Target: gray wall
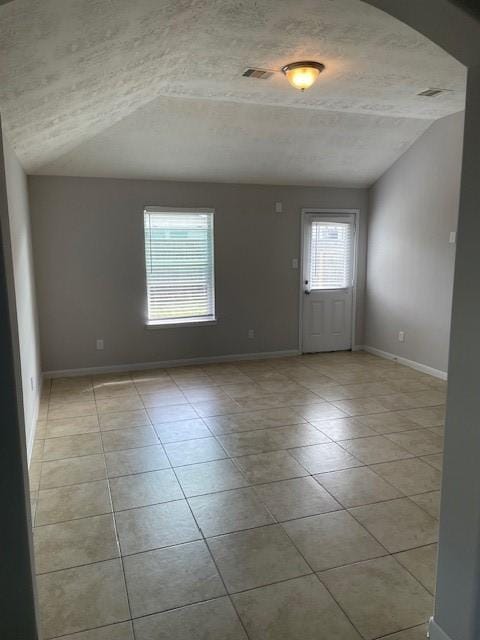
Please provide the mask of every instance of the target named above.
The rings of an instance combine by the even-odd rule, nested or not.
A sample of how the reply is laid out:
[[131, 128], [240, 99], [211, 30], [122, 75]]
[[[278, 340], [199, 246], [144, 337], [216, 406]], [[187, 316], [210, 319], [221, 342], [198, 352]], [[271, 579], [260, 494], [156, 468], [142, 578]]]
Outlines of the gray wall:
[[[456, 230], [458, 214], [464, 114], [458, 113], [438, 121], [380, 178], [370, 191], [365, 336], [366, 345], [409, 359], [442, 371], [447, 372], [455, 250], [455, 244], [449, 244], [449, 233]], [[398, 331], [404, 331], [406, 335], [405, 343], [398, 342]]]
[[35, 289], [33, 267], [29, 206], [26, 176], [7, 140], [3, 138], [3, 144], [11, 249], [13, 268], [13, 283], [15, 295], [21, 370], [26, 437], [29, 458], [33, 443], [41, 389], [41, 377]]
[[[294, 350], [298, 348], [298, 317], [299, 271], [291, 268], [291, 259], [299, 256], [300, 232], [300, 214], [302, 207], [361, 208], [359, 290], [357, 312], [357, 343], [363, 342], [363, 291], [365, 280], [366, 190], [352, 189], [286, 187], [33, 176], [29, 178], [35, 260], [39, 304], [43, 371], [49, 371], [233, 354]], [[145, 289], [143, 238], [143, 207], [148, 204], [178, 207], [215, 207], [215, 251], [218, 324], [214, 326], [149, 329], [144, 328]], [[95, 338], [105, 338], [105, 351], [95, 351]], [[283, 201], [284, 214], [274, 213], [274, 201]], [[247, 330], [254, 328], [256, 337], [248, 340]]]
[[478, 330], [480, 323], [480, 292], [478, 281], [480, 270], [480, 254], [479, 247], [480, 225], [479, 207], [480, 197], [480, 55], [479, 67], [469, 69], [461, 195], [458, 237], [458, 248], [455, 272], [449, 370], [449, 380], [442, 487], [442, 496], [435, 613], [435, 619], [440, 629], [438, 634], [432, 634], [432, 640], [440, 640], [445, 637], [440, 632], [441, 628], [453, 640], [478, 640], [480, 633], [480, 470], [479, 462], [480, 442], [479, 416], [480, 412], [480, 375], [479, 371], [480, 349]]

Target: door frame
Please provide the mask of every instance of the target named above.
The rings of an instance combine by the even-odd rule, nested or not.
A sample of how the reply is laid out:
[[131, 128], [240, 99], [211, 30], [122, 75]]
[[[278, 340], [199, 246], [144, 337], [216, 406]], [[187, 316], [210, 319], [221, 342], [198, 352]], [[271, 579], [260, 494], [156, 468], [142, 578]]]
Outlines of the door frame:
[[353, 263], [352, 308], [352, 320], [351, 324], [352, 334], [351, 336], [352, 352], [355, 348], [356, 313], [357, 305], [357, 287], [358, 259], [359, 253], [358, 249], [359, 235], [359, 229], [360, 209], [314, 208], [302, 208], [300, 219], [300, 244], [299, 267], [299, 286], [298, 309], [299, 313], [298, 342], [298, 349], [300, 354], [303, 354], [303, 316], [304, 276], [304, 227], [307, 216], [311, 214], [318, 214], [322, 216], [353, 215], [354, 219], [354, 250]]

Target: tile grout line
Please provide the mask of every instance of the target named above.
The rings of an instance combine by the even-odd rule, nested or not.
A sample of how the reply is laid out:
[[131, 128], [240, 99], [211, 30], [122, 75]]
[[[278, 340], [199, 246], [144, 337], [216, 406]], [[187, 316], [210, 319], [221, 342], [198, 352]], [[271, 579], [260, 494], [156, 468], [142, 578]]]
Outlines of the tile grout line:
[[[394, 632], [397, 633], [401, 633], [412, 630], [416, 630], [418, 627], [427, 626], [428, 626], [428, 622], [426, 623], [421, 623], [420, 625], [416, 625], [410, 626], [407, 628], [403, 629], [399, 632]], [[385, 635], [381, 636], [376, 636], [375, 638], [369, 639], [372, 640], [389, 640], [389, 635], [385, 636]], [[427, 638], [427, 636], [424, 637]]]
[[[402, 494], [399, 498], [404, 497], [408, 497], [427, 494], [437, 491], [436, 489], [432, 489], [413, 494], [410, 494], [398, 488], [386, 479], [381, 476], [379, 476], [382, 480], [391, 486]], [[56, 487], [45, 488], [41, 489], [41, 478], [38, 492], [39, 491], [48, 491], [54, 489], [61, 489], [69, 486], [73, 487], [79, 484], [87, 484], [91, 481], [87, 481], [76, 483], [69, 485], [63, 485]], [[144, 473], [152, 473], [156, 471], [165, 470], [165, 467], [160, 469], [143, 472], [139, 472], [131, 474], [127, 474], [111, 477], [127, 477], [131, 475], [141, 475]], [[379, 474], [375, 470], [371, 468], [371, 465], [361, 465], [355, 468], [367, 468], [371, 471], [377, 475]], [[238, 465], [235, 458], [223, 458], [231, 460], [244, 476], [242, 469]], [[379, 500], [369, 503], [365, 503], [365, 505], [353, 505], [356, 506], [366, 506], [369, 504], [375, 504], [386, 501], [388, 500]], [[317, 474], [310, 474], [308, 470], [305, 468], [306, 474], [304, 475], [321, 475], [326, 474], [332, 472], [321, 472]], [[195, 466], [195, 464], [206, 464], [206, 462], [196, 463], [187, 465], [181, 465], [174, 468], [181, 468], [187, 466]], [[120, 451], [133, 451], [138, 449], [147, 448], [145, 447], [136, 447], [131, 449], [117, 450]], [[428, 515], [432, 517], [430, 513], [420, 505], [412, 501]], [[416, 459], [420, 460], [426, 464], [421, 458], [421, 456], [416, 456], [409, 458], [406, 460]], [[41, 476], [43, 471], [44, 462], [56, 462], [47, 460], [40, 463], [41, 465]], [[355, 508], [353, 507], [345, 507], [340, 500], [339, 503], [345, 508]], [[158, 446], [163, 443], [158, 443], [156, 445], [152, 444], [147, 446]], [[210, 492], [213, 493], [219, 493], [224, 491], [228, 491], [228, 489], [217, 492]], [[271, 484], [268, 482], [266, 483], [254, 483], [257, 484]], [[285, 451], [288, 453], [290, 451], [285, 449], [279, 451]], [[403, 460], [391, 461], [394, 462], [402, 462]], [[110, 479], [107, 473], [105, 479]], [[77, 459], [75, 458], [68, 458], [64, 460], [73, 459]], [[269, 453], [274, 453], [277, 451], [270, 451]], [[102, 479], [98, 479], [93, 482], [97, 482]], [[249, 482], [249, 485], [255, 486], [253, 484]], [[216, 460], [206, 461], [209, 462], [213, 462]], [[99, 455], [98, 453], [90, 455]], [[242, 457], [249, 457], [248, 456], [239, 456]], [[429, 467], [434, 468], [430, 464]], [[44, 523], [47, 524], [54, 524], [52, 523]], [[336, 471], [342, 471], [341, 470], [334, 470]], [[309, 446], [315, 446], [314, 444]], [[77, 456], [80, 457], [85, 457], [83, 456]], [[162, 448], [164, 450], [163, 445]], [[301, 463], [299, 463], [302, 467]], [[316, 480], [316, 478], [313, 479]]]
[[[438, 541], [421, 545], [411, 548], [394, 552], [390, 552], [365, 525], [352, 513], [350, 509], [346, 510], [355, 521], [370, 535], [374, 538], [376, 542], [386, 550], [387, 554], [384, 556], [377, 556], [380, 557], [392, 557], [396, 562], [400, 566], [414, 579], [429, 595], [432, 595], [429, 589], [428, 590], [412, 572], [399, 562], [399, 560], [394, 556], [398, 553], [415, 550], [415, 549], [424, 548], [433, 544], [438, 544]], [[354, 563], [349, 564], [357, 564], [360, 562], [365, 562], [369, 560], [361, 561]], [[397, 498], [400, 499], [410, 499], [406, 496], [403, 498]], [[332, 569], [337, 569], [341, 567], [335, 567]], [[329, 494], [328, 489], [326, 490]]]
[[[220, 413], [207, 416], [198, 416], [194, 419], [200, 419], [208, 426], [206, 422], [209, 418], [244, 416], [248, 414], [272, 411], [280, 409], [290, 410], [302, 419], [298, 422], [290, 422], [272, 427], [260, 427], [256, 429], [249, 429], [212, 434], [218, 436], [229, 435], [246, 431], [252, 431], [285, 426], [292, 426], [296, 424], [308, 424], [321, 431], [321, 425], [312, 424], [316, 422], [328, 422], [349, 419], [354, 420], [372, 415], [380, 417], [385, 414], [399, 414], [402, 410], [396, 410], [370, 414], [346, 415], [338, 417], [314, 418], [307, 418], [298, 412], [298, 407], [307, 404], [325, 404], [333, 406], [330, 402], [326, 401], [319, 403], [310, 403], [308, 401], [303, 403], [283, 405], [276, 407], [270, 407], [259, 409], [248, 409], [244, 411], [232, 413]], [[407, 429], [395, 430], [384, 432], [377, 431], [375, 427], [369, 427], [360, 423], [360, 425], [371, 429], [375, 433], [367, 436], [352, 436], [340, 439], [335, 441], [382, 436], [387, 438], [392, 435], [422, 430], [431, 430], [442, 426], [442, 424], [424, 425], [405, 422], [402, 426], [408, 427]], [[186, 406], [194, 407], [193, 403], [188, 402], [181, 404], [163, 404], [147, 408], [144, 404], [142, 409], [131, 409], [117, 410], [97, 413], [104, 416], [112, 414], [145, 411], [148, 416], [149, 421], [147, 425], [136, 425], [139, 426], [159, 426], [173, 422], [185, 422], [193, 418], [187, 418], [176, 420], [169, 420], [162, 423], [153, 421], [149, 415], [149, 409], [159, 409], [171, 407]], [[46, 424], [60, 420], [67, 420], [93, 416], [98, 414], [89, 412], [60, 418], [46, 419]], [[41, 439], [49, 439], [57, 437], [67, 437], [71, 435], [81, 435], [88, 432], [81, 432], [77, 434], [66, 434], [58, 436], [47, 436]], [[416, 407], [416, 409], [433, 409], [443, 405]], [[114, 428], [102, 429], [100, 425], [99, 430], [103, 431], [118, 430]]]
[[[367, 464], [357, 460], [360, 464], [354, 467], [346, 467], [327, 471], [311, 473], [308, 470], [302, 463], [292, 456], [292, 457], [305, 471], [305, 475], [300, 477], [323, 475], [336, 472], [348, 470], [352, 468], [367, 468], [385, 482], [402, 493], [402, 497], [407, 497], [428, 494], [439, 490], [437, 489], [431, 489], [410, 494], [398, 488], [388, 480], [379, 475], [372, 467], [377, 464], [387, 464], [397, 462], [403, 462], [416, 459], [428, 465], [429, 467], [438, 471], [435, 467], [422, 460], [423, 455], [421, 456], [412, 455], [407, 458], [387, 460], [380, 463], [373, 463]], [[140, 475], [173, 468], [184, 468], [221, 460], [231, 460], [243, 475], [243, 471], [236, 461], [239, 459], [257, 455], [267, 455], [271, 453], [287, 452], [291, 455], [292, 450], [298, 448], [305, 448], [317, 446], [324, 444], [332, 444], [327, 442], [316, 445], [307, 445], [303, 447], [296, 447], [289, 449], [278, 449], [263, 451], [256, 453], [230, 457], [226, 451], [228, 457], [181, 465], [177, 465], [174, 467], [164, 467], [147, 471], [141, 471], [133, 473], [122, 474], [115, 476], [108, 476], [104, 479], [108, 479], [120, 477], [128, 477], [132, 475]], [[43, 465], [46, 463], [73, 460], [99, 455], [107, 455], [104, 453], [95, 452], [97, 453], [88, 454], [66, 458], [38, 461]], [[162, 450], [165, 451], [163, 443], [158, 442], [145, 445], [123, 449], [118, 449], [106, 453], [117, 453], [125, 451], [133, 451], [145, 449], [155, 446], [162, 446]], [[97, 482], [103, 479], [98, 479], [93, 481], [89, 480], [60, 486], [43, 488], [42, 491], [49, 491], [53, 489], [61, 489], [67, 487], [72, 487], [81, 484], [87, 484], [91, 482]], [[354, 506], [365, 506], [387, 501], [389, 500], [378, 500], [376, 501]], [[276, 481], [265, 482], [249, 483], [251, 485], [269, 484]], [[221, 491], [207, 492], [210, 493], [219, 493], [230, 490], [226, 489]], [[346, 450], [349, 455], [353, 455]], [[208, 494], [198, 494], [202, 496]], [[343, 507], [346, 508], [355, 508], [353, 507]]]
[[[340, 603], [321, 580], [319, 576], [283, 525], [283, 522], [279, 522], [275, 515], [271, 511], [268, 506], [257, 493], [253, 487], [255, 494], [262, 503], [267, 511], [273, 519], [276, 524], [271, 526], [280, 526], [294, 547], [317, 579], [325, 588], [349, 621], [352, 626], [362, 638], [364, 638], [363, 634], [358, 629]], [[385, 555], [376, 557], [390, 557], [392, 555], [380, 541], [361, 523], [351, 514], [350, 514], [359, 525], [366, 531], [367, 535], [371, 535], [374, 540], [385, 550]], [[323, 487], [330, 497], [336, 502], [337, 502], [336, 498], [324, 487]], [[355, 563], [348, 563], [344, 565], [339, 566], [348, 566]], [[400, 566], [404, 566], [399, 561], [395, 559]], [[307, 477], [311, 477], [315, 481], [316, 481], [312, 474]], [[329, 513], [337, 513], [338, 511], [326, 512]], [[303, 519], [316, 516], [307, 516]], [[350, 513], [347, 509], [343, 509], [348, 513]], [[419, 584], [421, 584], [418, 579], [416, 579]], [[324, 514], [316, 514], [320, 516]], [[336, 569], [340, 567], [332, 567]]]
[[[143, 505], [107, 512], [75, 518], [42, 524], [35, 527], [35, 529], [72, 522], [111, 515], [113, 514], [139, 510], [157, 506], [171, 504], [177, 502], [183, 502], [182, 498], [171, 500]], [[275, 520], [275, 524], [282, 525], [319, 516], [343, 512], [349, 512], [350, 507], [345, 507], [340, 503], [338, 503], [341, 508], [337, 509], [332, 509], [295, 518], [291, 518], [284, 520]], [[265, 485], [252, 485], [250, 486], [244, 486], [213, 493], [194, 495], [186, 498], [187, 502], [194, 498], [210, 496], [215, 496], [220, 494], [249, 489], [253, 490], [255, 494], [268, 511], [267, 503], [263, 503], [263, 499], [255, 491], [256, 487]], [[270, 525], [262, 525], [248, 526], [240, 529], [236, 529], [228, 532], [211, 535], [205, 537], [208, 539], [243, 531], [248, 531], [264, 527]], [[394, 552], [386, 552], [389, 553], [400, 553], [414, 550], [437, 543], [433, 542], [430, 542]], [[409, 496], [404, 496], [388, 500], [384, 500], [373, 503], [369, 503], [365, 505], [358, 505], [362, 507], [374, 505], [401, 499], [407, 499]], [[299, 478], [292, 478], [282, 481], [275, 481], [278, 482], [282, 482], [290, 480], [304, 479], [312, 476], [303, 476]], [[155, 547], [155, 549], [171, 547], [177, 544], [185, 544], [183, 543], [177, 543], [175, 544], [170, 544], [159, 547]], [[127, 554], [125, 557], [144, 553], [144, 551]], [[77, 566], [83, 566], [83, 564], [93, 564], [98, 561], [88, 563], [84, 563], [81, 565], [74, 565]], [[273, 482], [265, 484], [275, 484]], [[51, 573], [49, 572], [41, 572], [44, 573]], [[325, 489], [327, 493], [329, 492]]]
[[[420, 455], [410, 454], [406, 457], [400, 458], [389, 458], [378, 462], [373, 461], [368, 463], [362, 461], [336, 441], [321, 442], [304, 445], [290, 446], [286, 448], [274, 448], [262, 449], [254, 452], [241, 454], [229, 454], [224, 445], [220, 442], [216, 436], [207, 436], [203, 438], [194, 438], [185, 440], [166, 443], [162, 443], [160, 439], [156, 442], [114, 449], [105, 451], [105, 454], [136, 450], [146, 449], [153, 446], [188, 443], [187, 442], [203, 440], [211, 438], [215, 439], [225, 452], [227, 454], [225, 458], [219, 458], [197, 462], [190, 462], [179, 465], [175, 465], [176, 468], [183, 467], [192, 466], [196, 464], [202, 464], [222, 459], [239, 459], [257, 455], [261, 455], [283, 451], [291, 452], [297, 449], [302, 449], [324, 445], [337, 444], [347, 453], [359, 463], [353, 467], [346, 467], [343, 469], [361, 467], [370, 467], [379, 464], [386, 464], [410, 460], [417, 459], [435, 470], [439, 471], [435, 466], [422, 459], [430, 455], [440, 455], [444, 452], [438, 452], [430, 454], [422, 454]], [[81, 459], [101, 454], [98, 450], [89, 453], [58, 458], [36, 459], [31, 462], [53, 463]], [[100, 435], [100, 441], [102, 432], [94, 432], [81, 435]], [[315, 474], [329, 473], [330, 471], [320, 471]], [[303, 466], [302, 463], [293, 456], [297, 463]], [[119, 429], [118, 432], [123, 432], [127, 429]], [[266, 431], [274, 430], [276, 428], [272, 428]], [[342, 470], [342, 469], [335, 469], [331, 471]], [[285, 427], [278, 427], [281, 429]]]
[[[395, 553], [400, 553], [404, 551], [409, 551], [427, 546], [431, 544], [438, 544], [438, 540], [434, 542], [423, 545], [421, 545], [396, 552], [389, 552], [386, 548], [374, 535], [350, 510], [361, 507], [367, 507], [376, 504], [380, 504], [396, 500], [402, 500], [406, 499], [418, 507], [431, 518], [437, 522], [439, 520], [435, 518], [419, 505], [418, 505], [412, 500], [410, 495], [405, 494], [399, 497], [387, 500], [383, 500], [363, 505], [358, 505], [351, 507], [344, 507], [343, 503], [340, 503], [344, 508], [362, 527], [369, 534], [385, 549], [389, 555], [393, 555]], [[383, 478], [367, 465], [366, 468], [369, 469], [393, 488], [402, 493], [405, 493]], [[325, 490], [333, 499], [338, 501], [328, 488], [321, 485]], [[411, 494], [414, 495], [425, 495], [422, 493], [418, 494]], [[431, 491], [427, 491], [426, 493], [431, 493]], [[419, 582], [417, 578], [415, 579]]]
[[[155, 551], [190, 545], [195, 542], [212, 540], [216, 538], [220, 538], [239, 533], [247, 532], [265, 528], [276, 527], [282, 525], [283, 521], [276, 521], [266, 524], [248, 528], [221, 533], [206, 537], [201, 536], [192, 540], [150, 548], [121, 556], [121, 554], [111, 557], [52, 570], [39, 572], [35, 574], [40, 576], [58, 573], [69, 570], [101, 564], [110, 560], [117, 560], [121, 557], [128, 558], [143, 555]], [[290, 578], [275, 581], [260, 585], [257, 587], [251, 587], [232, 592], [233, 595], [250, 591], [266, 586], [270, 586], [276, 584], [319, 573], [341, 569], [373, 560], [395, 556], [400, 554], [427, 548], [437, 543], [428, 543], [404, 550], [393, 552], [387, 552], [381, 555], [363, 560], [359, 560], [338, 565], [319, 570], [314, 570], [308, 565], [311, 569], [308, 573]], [[304, 518], [311, 518], [323, 515], [328, 515], [337, 512], [327, 512], [319, 514], [314, 514]], [[433, 595], [426, 586], [419, 584], [432, 595]], [[172, 608], [182, 608], [190, 604], [177, 606]], [[411, 573], [405, 566], [399, 563], [402, 568]], [[114, 515], [112, 513], [100, 514], [106, 516]], [[419, 582], [421, 582], [412, 573], [411, 575]], [[225, 597], [223, 595], [210, 599]], [[178, 502], [185, 502], [181, 498]], [[199, 601], [191, 604], [196, 604], [203, 601]], [[153, 613], [162, 613], [162, 611]]]
[[[428, 588], [420, 581], [418, 577], [413, 574], [409, 568], [404, 565], [397, 559], [396, 555], [400, 553], [405, 553], [401, 551], [390, 554], [392, 558], [396, 561], [398, 565], [404, 569], [433, 599], [433, 606], [435, 603], [435, 594], [431, 592], [429, 588]], [[429, 545], [422, 545], [421, 547], [417, 547], [417, 549], [425, 548], [434, 544], [439, 544], [437, 543], [432, 543]], [[416, 549], [408, 549], [404, 552], [415, 550]], [[434, 612], [432, 607], [432, 609], [431, 616]], [[428, 623], [428, 620], [425, 622]]]
[[[322, 586], [325, 588], [339, 608], [343, 613], [352, 626], [359, 635], [361, 637], [365, 639], [365, 636], [362, 634], [341, 604], [334, 595], [321, 580], [318, 574], [309, 563], [285, 528], [280, 523], [280, 525], [298, 552], [304, 559], [307, 565], [312, 569], [313, 573]], [[384, 546], [372, 535], [372, 536], [377, 542], [386, 552], [387, 557], [390, 555]], [[332, 499], [337, 500], [326, 488], [321, 485]], [[370, 532], [365, 529], [362, 524], [362, 528], [371, 536]], [[315, 482], [316, 480], [311, 473], [310, 476]], [[384, 555], [379, 557], [385, 557]], [[354, 562], [349, 564], [355, 564]], [[349, 566], [348, 564], [343, 566]], [[349, 512], [345, 509], [347, 513]]]
[[[348, 509], [344, 509], [362, 528], [370, 536], [386, 551], [385, 555], [377, 556], [374, 558], [338, 566], [336, 567], [332, 567], [332, 569], [337, 569], [342, 567], [340, 566], [349, 566], [353, 564], [358, 564], [361, 562], [366, 562], [384, 557], [390, 557], [394, 558], [398, 565], [406, 569], [383, 544], [377, 539], [375, 535], [366, 528], [364, 524], [359, 521]], [[366, 638], [365, 637], [356, 626], [347, 614], [346, 612], [325, 583], [321, 579], [317, 572], [313, 571], [319, 581], [324, 586], [352, 624], [352, 625], [362, 638]], [[304, 559], [308, 566], [313, 569], [296, 545], [293, 539], [291, 539], [287, 531], [284, 529], [287, 535]], [[424, 589], [430, 594], [430, 591], [424, 587], [416, 577], [409, 571], [408, 572], [416, 581]], [[327, 488], [323, 487], [328, 494], [335, 500], [335, 498]], [[421, 547], [428, 546], [426, 545], [421, 545]], [[408, 549], [409, 552], [412, 549]]]
[[[186, 495], [183, 487], [175, 471], [172, 466], [174, 475], [181, 490], [189, 510], [202, 538], [202, 540], [208, 552], [223, 586], [225, 593], [228, 598], [245, 633], [247, 639], [250, 640], [250, 636], [230, 594], [222, 574], [213, 555], [203, 531], [195, 516], [192, 508]], [[170, 459], [166, 450], [164, 451], [169, 461]]]
[[[83, 630], [86, 631], [92, 631], [97, 629], [101, 629], [122, 624], [132, 624], [135, 620], [139, 620], [187, 608], [193, 606], [213, 602], [229, 596], [228, 593], [205, 600], [166, 609], [161, 612], [155, 612], [147, 614], [128, 620], [98, 626]], [[259, 587], [255, 587], [234, 592], [234, 595], [251, 592], [257, 589], [276, 585], [294, 581], [303, 578], [312, 576], [318, 579], [318, 575], [314, 572], [283, 580], [268, 583]], [[422, 626], [422, 622], [420, 625], [415, 625], [404, 628], [400, 631], [407, 631]], [[52, 638], [49, 640], [55, 640], [58, 638], [64, 638], [71, 634], [63, 634]], [[382, 636], [371, 639], [374, 640], [382, 640], [389, 636]], [[320, 584], [325, 587], [329, 594], [328, 588], [319, 580]], [[350, 564], [360, 564], [358, 562]], [[351, 565], [342, 565], [342, 567], [347, 566]], [[190, 543], [181, 543], [185, 545]], [[356, 631], [355, 626], [352, 625]]]
[[362, 634], [341, 604], [337, 599], [332, 592], [324, 582], [323, 583], [318, 574], [319, 573], [314, 573], [315, 577], [324, 588], [345, 616], [350, 623], [353, 629], [358, 633], [359, 637], [365, 640], [369, 640]]
[[[357, 458], [362, 465], [371, 465], [404, 460], [414, 458], [422, 458], [442, 454], [442, 451], [435, 451], [427, 453], [416, 454], [409, 451], [388, 438], [389, 435], [416, 433], [424, 431], [432, 432], [435, 427], [429, 427], [414, 429], [407, 431], [393, 432], [382, 434], [335, 439], [322, 431], [320, 427], [307, 422], [278, 425], [256, 429], [247, 429], [239, 431], [220, 434], [211, 433], [206, 436], [163, 442], [156, 431], [155, 424], [135, 425], [110, 429], [98, 429], [85, 432], [36, 439], [41, 441], [56, 440], [63, 438], [74, 438], [78, 436], [100, 436], [114, 432], [123, 433], [135, 429], [152, 428], [156, 436], [162, 445], [177, 444], [194, 440], [204, 440], [210, 438], [219, 439], [219, 438], [250, 433], [265, 432], [270, 432], [281, 429], [306, 426], [310, 426], [318, 431], [323, 436], [329, 441], [303, 445], [299, 445], [285, 449], [269, 449], [247, 454], [230, 455], [223, 445], [222, 446], [230, 458], [236, 458], [282, 450], [290, 450], [315, 446], [323, 444], [337, 444], [351, 456], [356, 458], [341, 442], [364, 440], [375, 437], [386, 438], [409, 454], [404, 458], [395, 458], [374, 462], [364, 462]], [[95, 452], [74, 456], [70, 455], [62, 458], [50, 458], [34, 461], [47, 462], [52, 462], [95, 455]], [[157, 444], [153, 442], [148, 444], [144, 444], [111, 450], [105, 453], [114, 453], [118, 451], [143, 448]], [[169, 422], [168, 425], [190, 421], [187, 419], [178, 421]], [[429, 462], [423, 461], [432, 466]]]
[[[321, 581], [316, 572], [305, 556], [295, 542], [283, 525], [278, 521], [272, 512], [268, 508], [265, 504], [266, 509], [274, 519], [278, 526], [280, 526], [282, 530], [289, 540], [292, 545], [300, 556], [304, 561], [307, 567], [311, 570], [312, 574], [307, 575], [313, 575], [319, 582], [328, 592], [332, 598], [344, 615], [345, 617], [350, 623], [353, 629], [358, 632], [361, 637], [364, 637], [357, 628], [347, 613], [337, 600], [333, 596], [323, 583]], [[308, 477], [312, 477], [311, 475]], [[331, 496], [334, 500], [333, 496]]]
[[[135, 640], [135, 632], [132, 621], [132, 610], [128, 588], [125, 570], [120, 542], [119, 538], [117, 525], [115, 515], [113, 500], [111, 491], [110, 480], [108, 476], [108, 471], [106, 467], [106, 459], [102, 437], [100, 436], [101, 447], [103, 452], [105, 468], [106, 470], [106, 480], [111, 508], [111, 513], [114, 529], [116, 541], [123, 578], [124, 581], [125, 591], [133, 638]], [[97, 418], [99, 418], [98, 413], [98, 407], [95, 399], [95, 404], [97, 408]]]

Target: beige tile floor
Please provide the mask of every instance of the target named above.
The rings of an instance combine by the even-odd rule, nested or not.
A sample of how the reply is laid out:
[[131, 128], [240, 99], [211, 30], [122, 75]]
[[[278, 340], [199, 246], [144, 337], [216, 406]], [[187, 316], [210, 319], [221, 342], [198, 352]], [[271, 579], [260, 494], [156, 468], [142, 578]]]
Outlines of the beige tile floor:
[[45, 388], [33, 457], [30, 469], [38, 591], [44, 640], [60, 637], [72, 640], [291, 640], [418, 640], [424, 637], [433, 602], [445, 395], [445, 384], [426, 375], [361, 352], [329, 354], [52, 380]]

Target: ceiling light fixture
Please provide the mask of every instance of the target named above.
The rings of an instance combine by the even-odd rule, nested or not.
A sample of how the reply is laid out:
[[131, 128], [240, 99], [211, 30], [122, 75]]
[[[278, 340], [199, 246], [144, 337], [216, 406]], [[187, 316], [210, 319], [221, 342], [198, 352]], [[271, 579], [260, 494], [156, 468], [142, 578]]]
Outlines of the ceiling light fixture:
[[321, 63], [313, 61], [300, 61], [285, 65], [282, 69], [282, 71], [291, 85], [295, 88], [303, 91], [311, 87], [318, 78], [321, 72], [325, 69], [325, 65]]

